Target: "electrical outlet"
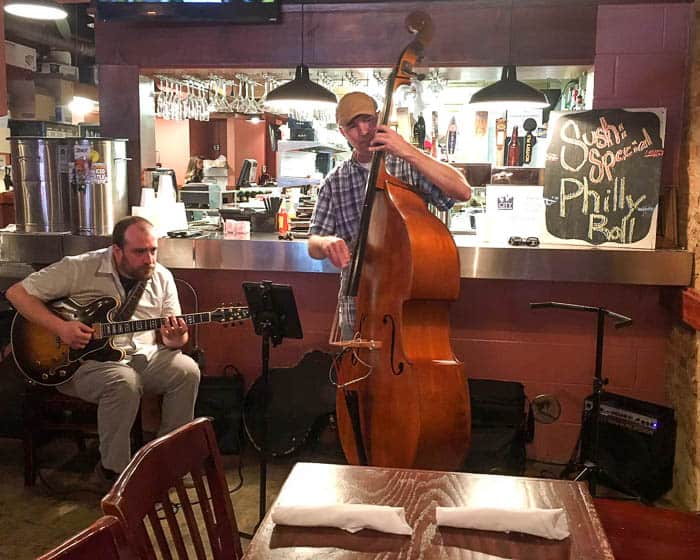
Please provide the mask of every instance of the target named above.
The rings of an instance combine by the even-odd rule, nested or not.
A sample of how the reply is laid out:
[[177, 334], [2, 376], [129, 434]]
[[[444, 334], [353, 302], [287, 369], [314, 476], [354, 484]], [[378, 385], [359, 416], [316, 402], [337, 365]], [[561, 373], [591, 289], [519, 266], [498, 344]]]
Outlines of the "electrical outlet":
[[220, 151], [220, 144], [214, 144], [213, 146], [213, 150], [217, 152]]

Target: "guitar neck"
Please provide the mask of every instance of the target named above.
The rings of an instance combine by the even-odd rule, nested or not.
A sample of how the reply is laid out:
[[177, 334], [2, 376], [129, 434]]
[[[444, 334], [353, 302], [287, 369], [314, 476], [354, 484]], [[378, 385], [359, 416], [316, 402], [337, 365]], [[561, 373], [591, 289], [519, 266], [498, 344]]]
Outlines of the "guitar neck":
[[[95, 328], [95, 338], [105, 338], [113, 336], [160, 329], [166, 319], [164, 317], [147, 319], [93, 324], [93, 328]], [[187, 325], [193, 325], [211, 322], [212, 312], [203, 312], [177, 316], [184, 320]]]

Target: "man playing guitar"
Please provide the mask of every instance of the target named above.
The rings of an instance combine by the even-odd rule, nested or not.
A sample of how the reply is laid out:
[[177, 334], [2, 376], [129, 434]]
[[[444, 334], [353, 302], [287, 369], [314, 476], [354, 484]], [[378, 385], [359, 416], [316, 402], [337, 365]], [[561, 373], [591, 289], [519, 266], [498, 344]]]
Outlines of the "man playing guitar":
[[111, 337], [111, 344], [124, 358], [118, 361], [98, 361], [97, 356], [87, 354], [73, 375], [57, 387], [61, 392], [97, 404], [99, 441], [101, 460], [96, 467], [97, 480], [106, 488], [127, 465], [131, 457], [130, 432], [138, 411], [142, 392], [163, 395], [161, 426], [158, 435], [162, 435], [192, 420], [200, 376], [197, 363], [180, 351], [188, 339], [188, 327], [183, 319], [173, 276], [165, 267], [157, 263], [157, 243], [152, 224], [143, 218], [130, 216], [117, 223], [113, 231], [113, 244], [108, 248], [68, 257], [29, 276], [8, 289], [6, 296], [20, 314], [33, 324], [54, 334], [65, 346], [78, 352], [93, 342], [95, 330], [77, 317], [61, 317], [46, 303], [65, 298], [84, 304], [107, 295], [124, 303], [117, 312], [120, 320], [144, 320], [163, 317], [159, 343], [153, 330]]

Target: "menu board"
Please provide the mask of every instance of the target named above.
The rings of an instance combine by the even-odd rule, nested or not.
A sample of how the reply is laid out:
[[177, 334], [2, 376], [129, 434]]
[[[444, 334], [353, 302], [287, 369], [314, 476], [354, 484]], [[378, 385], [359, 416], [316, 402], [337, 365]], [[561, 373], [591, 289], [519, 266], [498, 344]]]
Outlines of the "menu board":
[[543, 195], [544, 199], [547, 232], [558, 239], [577, 240], [596, 245], [607, 243], [626, 245], [641, 241], [649, 235], [655, 220], [659, 196], [663, 149], [660, 118], [655, 112], [607, 109], [562, 114], [554, 123], [547, 152]]

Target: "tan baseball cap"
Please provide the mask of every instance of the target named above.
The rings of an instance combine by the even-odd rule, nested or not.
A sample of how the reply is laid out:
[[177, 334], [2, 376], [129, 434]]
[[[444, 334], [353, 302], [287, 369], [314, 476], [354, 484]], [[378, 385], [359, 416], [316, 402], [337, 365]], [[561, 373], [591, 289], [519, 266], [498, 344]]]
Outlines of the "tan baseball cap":
[[375, 115], [377, 111], [377, 105], [373, 98], [366, 94], [361, 92], [352, 92], [343, 96], [336, 107], [336, 121], [339, 126], [347, 126], [353, 119], [359, 115]]

